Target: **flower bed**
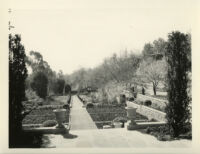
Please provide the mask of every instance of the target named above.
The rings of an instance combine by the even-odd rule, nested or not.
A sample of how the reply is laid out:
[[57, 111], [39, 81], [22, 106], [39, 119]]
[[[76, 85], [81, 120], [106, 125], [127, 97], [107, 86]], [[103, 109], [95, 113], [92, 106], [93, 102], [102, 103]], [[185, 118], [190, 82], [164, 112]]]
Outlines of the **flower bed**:
[[163, 141], [169, 141], [183, 139], [187, 139], [191, 140], [192, 138], [192, 133], [191, 124], [186, 124], [184, 127], [182, 132], [180, 136], [176, 138], [174, 138], [174, 137], [170, 135], [170, 128], [166, 125], [167, 126], [153, 127], [148, 127], [145, 129], [141, 129], [137, 131], [139, 131], [146, 134], [149, 134], [156, 137], [158, 140]]
[[[87, 110], [93, 120], [96, 124], [98, 128], [102, 128], [103, 126], [103, 125], [107, 124], [111, 124], [113, 120], [117, 117], [122, 117], [126, 118], [127, 117], [127, 113], [125, 108], [124, 107], [124, 106], [105, 105], [96, 105], [92, 108], [87, 108]], [[136, 116], [136, 120], [145, 120], [148, 118], [137, 113]]]
[[[43, 101], [39, 106], [37, 102], [33, 101], [27, 101], [23, 103], [27, 111], [28, 110], [32, 110], [28, 115], [23, 119], [22, 124], [41, 124], [46, 121], [49, 120], [56, 120], [55, 113], [52, 111], [55, 109], [63, 108], [63, 105], [67, 103], [69, 96], [51, 96], [47, 98], [45, 99], [47, 100], [43, 100]], [[69, 121], [69, 112], [68, 109], [66, 115], [66, 120], [63, 122], [68, 123]], [[33, 110], [31, 109], [35, 109]]]

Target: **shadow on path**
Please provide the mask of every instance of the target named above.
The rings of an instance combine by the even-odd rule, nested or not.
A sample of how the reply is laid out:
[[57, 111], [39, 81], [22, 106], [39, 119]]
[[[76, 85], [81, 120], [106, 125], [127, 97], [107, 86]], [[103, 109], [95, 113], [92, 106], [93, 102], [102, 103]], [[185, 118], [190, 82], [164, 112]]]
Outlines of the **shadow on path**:
[[73, 139], [78, 137], [79, 136], [75, 135], [69, 133], [65, 133], [67, 134], [62, 134], [63, 138], [69, 139]]

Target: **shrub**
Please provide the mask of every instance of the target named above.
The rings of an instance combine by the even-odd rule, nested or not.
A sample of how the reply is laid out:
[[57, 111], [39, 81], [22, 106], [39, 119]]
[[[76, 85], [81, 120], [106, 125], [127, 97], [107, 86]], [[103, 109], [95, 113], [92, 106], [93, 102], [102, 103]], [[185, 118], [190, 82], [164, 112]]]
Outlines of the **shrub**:
[[150, 127], [147, 127], [146, 130], [145, 130], [148, 135], [149, 133], [150, 135], [151, 131]]
[[90, 103], [89, 102], [86, 106], [86, 108], [93, 108], [94, 106], [94, 104]]
[[33, 81], [31, 83], [31, 87], [35, 92], [36, 90], [37, 95], [42, 98], [46, 98], [47, 94], [48, 79], [46, 75], [47, 74], [45, 74], [42, 72], [38, 72], [34, 74]]
[[26, 96], [27, 100], [38, 99], [39, 99], [38, 94], [37, 96], [36, 92], [31, 89], [29, 89], [25, 91]]
[[153, 122], [157, 122], [157, 120], [153, 118], [152, 118], [148, 121]]
[[38, 109], [60, 109], [64, 107], [61, 105], [41, 105], [43, 106], [39, 106]]
[[152, 104], [151, 100], [145, 100], [144, 105], [147, 106], [151, 106]]
[[65, 93], [68, 94], [71, 92], [71, 86], [67, 84], [65, 86]]
[[118, 103], [117, 98], [115, 97], [111, 99], [109, 103], [115, 105], [119, 104]]
[[52, 127], [56, 125], [58, 123], [54, 120], [48, 120], [44, 122], [43, 122], [42, 126], [45, 127]]
[[70, 110], [70, 105], [69, 104], [65, 104], [64, 106], [63, 104], [63, 108], [67, 110]]
[[128, 97], [128, 101], [134, 101], [136, 99], [134, 97], [130, 97], [129, 99]]
[[58, 78], [56, 82], [56, 87], [55, 85], [54, 92], [57, 94], [62, 95], [64, 90], [65, 84], [65, 80], [60, 78]]
[[126, 103], [126, 96], [124, 94], [120, 94], [120, 104], [122, 104]]

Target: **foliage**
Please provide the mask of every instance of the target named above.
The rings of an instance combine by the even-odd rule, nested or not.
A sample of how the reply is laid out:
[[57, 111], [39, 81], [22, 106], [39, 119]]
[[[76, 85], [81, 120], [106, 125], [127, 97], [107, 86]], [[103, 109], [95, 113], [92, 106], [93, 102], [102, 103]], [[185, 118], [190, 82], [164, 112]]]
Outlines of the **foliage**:
[[24, 47], [21, 43], [21, 39], [20, 35], [18, 35], [12, 36], [10, 33], [9, 38], [9, 146], [14, 146], [12, 145], [16, 144], [18, 139], [16, 135], [21, 131], [22, 123], [22, 119], [25, 117], [21, 114], [24, 109], [22, 103], [23, 100], [25, 100], [25, 80], [27, 76], [27, 71], [25, 63], [25, 51]]
[[65, 85], [65, 80], [60, 78], [59, 77], [56, 81], [54, 88], [54, 93], [57, 94], [61, 94], [59, 95], [63, 94]]
[[161, 126], [159, 127], [148, 127], [145, 129], [145, 133], [150, 134], [156, 137], [158, 140], [163, 141], [170, 141], [174, 138], [170, 137], [169, 133], [170, 134], [169, 128], [166, 126]]
[[58, 123], [54, 120], [48, 120], [44, 122], [43, 122], [42, 126], [45, 127], [52, 127], [56, 125]]
[[149, 59], [156, 60], [161, 60], [163, 57], [166, 51], [167, 43], [164, 39], [160, 38], [158, 40], [154, 40], [152, 45], [152, 43], [147, 43], [145, 44], [143, 49], [142, 52], [143, 56], [145, 60]]
[[144, 105], [149, 106], [153, 105], [152, 104], [151, 100], [145, 100], [144, 103]]
[[103, 64], [106, 70], [108, 70], [108, 72], [117, 82], [121, 82], [126, 81], [126, 82], [130, 80], [134, 77], [134, 73], [135, 73], [139, 65], [140, 59], [140, 57], [132, 53], [128, 54], [126, 50], [125, 50], [123, 55], [119, 56], [118, 57], [115, 53], [110, 59], [104, 61], [104, 64]]
[[176, 138], [175, 138], [172, 136], [169, 135], [171, 134], [169, 126], [165, 125], [164, 126], [154, 127], [147, 127], [147, 128], [143, 130], [139, 130], [139, 131], [155, 136], [158, 140], [163, 141], [170, 141], [178, 139], [190, 139], [190, 140], [192, 139], [191, 128], [190, 129], [191, 125], [187, 125], [188, 129], [187, 127], [185, 132], [183, 132], [183, 134]]
[[144, 56], [153, 54], [154, 52], [153, 45], [150, 43], [146, 43], [144, 46], [143, 51], [142, 52]]
[[65, 94], [69, 94], [71, 91], [71, 86], [69, 84], [65, 84]]
[[[99, 122], [97, 121], [108, 123], [109, 120], [110, 122], [111, 123], [116, 117], [122, 117], [118, 120], [122, 120], [123, 123], [125, 121], [127, 117], [127, 113], [124, 107], [120, 106], [117, 106], [105, 104], [99, 104], [101, 105], [96, 105], [92, 108], [87, 108], [87, 110], [94, 122]], [[148, 118], [144, 116], [137, 113], [136, 112], [136, 117], [135, 117], [138, 121], [138, 119], [142, 120], [140, 119], [146, 119]], [[103, 123], [96, 123], [96, 124], [98, 128], [102, 128], [103, 127]], [[115, 119], [117, 120], [117, 119], [119, 118]]]
[[47, 78], [48, 78], [48, 82], [47, 93], [49, 93], [53, 92], [54, 87], [55, 89], [57, 75], [56, 72], [51, 69], [48, 63], [49, 62], [46, 62], [43, 58], [43, 57], [39, 52], [35, 51], [31, 51], [29, 56], [26, 57], [26, 62], [27, 66], [31, 68], [32, 72], [33, 73], [30, 73], [26, 81], [26, 88], [29, 89], [31, 88], [31, 82], [33, 81], [33, 77], [39, 72], [44, 72], [42, 73], [46, 74]]
[[[164, 39], [160, 38], [158, 40], [154, 40], [153, 43], [154, 53], [164, 55], [166, 51], [167, 43]], [[159, 59], [160, 57], [159, 58], [157, 54], [157, 57], [154, 58]]]
[[67, 110], [70, 110], [70, 105], [69, 104], [65, 104], [64, 106], [63, 104], [63, 108]]
[[26, 99], [29, 100], [35, 99], [39, 99], [39, 97], [36, 93], [36, 92], [31, 89], [27, 89], [25, 92], [26, 96]]
[[172, 32], [172, 33], [168, 35], [168, 43], [166, 55], [167, 59], [168, 69], [167, 78], [168, 76], [168, 100], [169, 102], [166, 108], [166, 117], [168, 121], [168, 123], [172, 131], [171, 136], [172, 134], [175, 138], [179, 136], [183, 130], [185, 125], [190, 121], [190, 116], [189, 103], [190, 101], [187, 92], [188, 80], [187, 71], [189, 70], [188, 65], [189, 60], [188, 59], [188, 53], [192, 52], [191, 51], [191, 48], [188, 35], [178, 32]]
[[[23, 124], [41, 124], [46, 121], [49, 120], [56, 120], [55, 114], [54, 114], [53, 110], [56, 109], [60, 108], [61, 107], [57, 105], [57, 107], [55, 106], [51, 106], [40, 108], [34, 110], [23, 119]], [[69, 115], [68, 110], [66, 116], [66, 117], [64, 122], [68, 123], [69, 121]]]
[[31, 83], [31, 87], [35, 92], [36, 90], [37, 95], [42, 98], [46, 98], [47, 94], [48, 79], [46, 75], [42, 72], [38, 72], [34, 74], [33, 81]]
[[12, 145], [8, 148], [40, 148], [42, 147], [43, 139], [43, 134], [39, 133], [38, 133], [23, 132], [17, 135], [19, 136], [18, 143], [14, 145]]
[[93, 108], [94, 106], [95, 105], [91, 103], [87, 103], [86, 108]]
[[103, 89], [106, 84], [113, 81], [119, 83], [124, 82], [129, 83], [135, 75], [137, 69], [139, 65], [141, 58], [142, 57], [137, 55], [130, 52], [129, 54], [127, 50], [125, 50], [123, 54], [120, 55], [114, 54], [110, 57], [105, 59], [103, 63], [100, 65], [92, 69], [86, 69], [82, 68], [76, 71], [70, 75], [66, 75], [65, 78], [66, 81], [71, 84], [73, 89], [77, 89], [78, 90], [83, 89], [88, 87], [101, 88]]

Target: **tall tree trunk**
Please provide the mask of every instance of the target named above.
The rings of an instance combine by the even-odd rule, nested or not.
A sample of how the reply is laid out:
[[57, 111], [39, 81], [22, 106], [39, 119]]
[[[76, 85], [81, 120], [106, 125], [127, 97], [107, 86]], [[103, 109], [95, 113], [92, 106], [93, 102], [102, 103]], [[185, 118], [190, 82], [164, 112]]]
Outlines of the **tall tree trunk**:
[[154, 82], [153, 83], [153, 90], [155, 97], [156, 95], [156, 86]]

